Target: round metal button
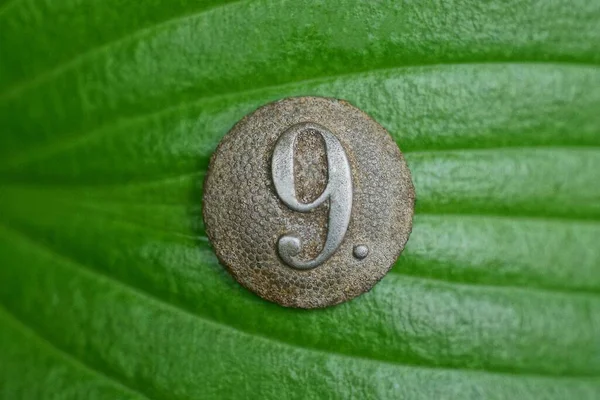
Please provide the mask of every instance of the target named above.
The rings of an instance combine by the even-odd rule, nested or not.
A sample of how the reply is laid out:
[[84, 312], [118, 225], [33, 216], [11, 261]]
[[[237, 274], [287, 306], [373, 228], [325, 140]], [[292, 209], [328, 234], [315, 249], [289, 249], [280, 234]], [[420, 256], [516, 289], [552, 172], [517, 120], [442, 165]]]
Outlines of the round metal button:
[[409, 170], [398, 147], [386, 130], [367, 115], [347, 102], [330, 98], [300, 97], [286, 99], [263, 106], [238, 122], [220, 143], [211, 160], [204, 187], [203, 212], [208, 236], [219, 259], [239, 283], [266, 299], [287, 306], [305, 308], [325, 307], [343, 302], [370, 290], [389, 270], [403, 249], [411, 231], [414, 206], [414, 190]]

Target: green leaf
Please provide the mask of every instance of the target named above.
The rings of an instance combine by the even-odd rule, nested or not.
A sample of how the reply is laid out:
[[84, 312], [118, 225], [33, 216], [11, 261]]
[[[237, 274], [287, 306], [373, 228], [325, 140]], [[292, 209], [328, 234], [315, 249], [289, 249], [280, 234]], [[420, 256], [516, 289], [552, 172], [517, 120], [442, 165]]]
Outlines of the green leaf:
[[[203, 399], [207, 398], [312, 399], [332, 398], [515, 399], [520, 398], [593, 399], [600, 397], [600, 52], [600, 2], [595, 0], [313, 1], [289, 0], [205, 1], [195, 0], [6, 0], [0, 6], [0, 399]], [[411, 239], [391, 273], [369, 293], [337, 307], [313, 311], [286, 309], [266, 302], [239, 286], [219, 265], [205, 238], [201, 216], [202, 181], [213, 148], [237, 120], [266, 102], [293, 95], [321, 95], [347, 99], [385, 125], [405, 153], [416, 187], [417, 207]]]

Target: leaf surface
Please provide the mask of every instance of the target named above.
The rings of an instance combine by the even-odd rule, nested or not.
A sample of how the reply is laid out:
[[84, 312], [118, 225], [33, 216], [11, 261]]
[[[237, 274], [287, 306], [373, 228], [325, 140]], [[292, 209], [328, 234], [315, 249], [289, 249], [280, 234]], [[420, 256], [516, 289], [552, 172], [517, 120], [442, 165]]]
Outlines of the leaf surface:
[[[0, 3], [0, 316], [0, 398], [96, 399], [315, 398], [514, 399], [518, 398], [593, 399], [600, 395], [600, 152], [600, 2], [591, 0], [559, 1], [338, 1], [260, 0], [234, 1], [8, 0]], [[240, 287], [219, 265], [206, 239], [201, 214], [202, 184], [211, 153], [225, 133], [243, 116], [269, 101], [300, 94], [345, 98], [368, 113], [389, 130], [406, 156], [416, 188], [417, 202], [413, 233], [394, 269], [370, 292], [341, 306], [310, 312], [286, 309], [266, 302]]]

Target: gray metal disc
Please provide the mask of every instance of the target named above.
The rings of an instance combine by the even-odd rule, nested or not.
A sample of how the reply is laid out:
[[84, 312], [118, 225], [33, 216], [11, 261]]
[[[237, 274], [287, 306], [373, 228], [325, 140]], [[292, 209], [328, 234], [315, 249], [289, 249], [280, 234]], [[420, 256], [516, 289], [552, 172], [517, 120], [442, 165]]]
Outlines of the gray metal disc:
[[285, 99], [266, 105], [239, 121], [223, 139], [212, 156], [204, 188], [203, 211], [207, 234], [220, 261], [239, 283], [266, 299], [289, 307], [310, 308], [326, 307], [349, 300], [369, 290], [387, 273], [402, 251], [411, 233], [415, 194], [409, 170], [397, 145], [385, 129], [363, 112], [345, 101], [327, 98], [301, 97]]

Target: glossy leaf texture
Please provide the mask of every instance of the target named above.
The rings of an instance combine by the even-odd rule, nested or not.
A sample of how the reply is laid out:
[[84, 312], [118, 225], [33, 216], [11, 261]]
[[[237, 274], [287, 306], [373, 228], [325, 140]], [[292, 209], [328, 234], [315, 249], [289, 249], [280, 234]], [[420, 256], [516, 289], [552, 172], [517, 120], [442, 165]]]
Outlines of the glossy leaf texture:
[[[6, 0], [0, 6], [0, 399], [208, 399], [212, 398], [309, 399], [387, 398], [394, 399], [598, 399], [600, 392], [600, 2], [596, 0], [313, 1], [291, 0], [203, 1], [199, 0]], [[221, 138], [241, 117], [267, 102], [294, 95], [319, 95], [347, 99], [386, 126], [405, 154], [416, 186], [417, 204], [413, 232], [405, 250], [390, 274], [368, 294], [334, 308], [312, 311], [289, 310], [264, 301], [242, 288], [220, 267], [206, 240], [201, 217], [202, 183], [210, 155]]]

